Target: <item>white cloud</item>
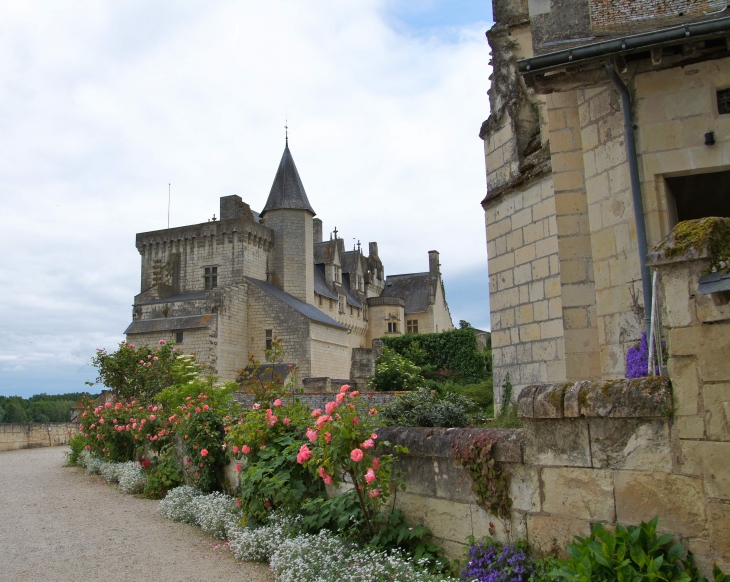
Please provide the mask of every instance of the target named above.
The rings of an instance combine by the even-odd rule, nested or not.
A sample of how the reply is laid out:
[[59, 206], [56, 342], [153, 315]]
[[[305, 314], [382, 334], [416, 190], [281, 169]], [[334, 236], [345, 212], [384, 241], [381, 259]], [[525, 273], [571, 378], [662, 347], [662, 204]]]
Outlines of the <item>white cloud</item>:
[[[391, 27], [384, 13], [386, 2], [375, 0], [300, 0], [183, 2], [172, 4], [97, 2], [11, 2], [0, 5], [0, 239], [4, 251], [0, 257], [0, 351], [25, 366], [84, 365], [98, 346], [113, 347], [130, 318], [132, 297], [138, 290], [139, 258], [134, 245], [134, 233], [166, 226], [168, 181], [172, 183], [172, 226], [201, 222], [218, 212], [218, 197], [238, 193], [255, 209], [263, 207], [282, 151], [284, 118], [289, 117], [291, 148], [311, 202], [327, 232], [336, 225], [346, 240], [377, 241], [388, 273], [409, 272], [426, 269], [428, 249], [439, 249], [447, 287], [464, 273], [487, 270], [481, 202], [485, 188], [482, 146], [476, 132], [487, 114], [488, 54], [483, 22], [459, 30], [457, 35], [414, 37]], [[483, 319], [472, 324], [488, 324], [487, 291], [483, 289]], [[459, 305], [451, 305], [452, 316], [459, 320]]]

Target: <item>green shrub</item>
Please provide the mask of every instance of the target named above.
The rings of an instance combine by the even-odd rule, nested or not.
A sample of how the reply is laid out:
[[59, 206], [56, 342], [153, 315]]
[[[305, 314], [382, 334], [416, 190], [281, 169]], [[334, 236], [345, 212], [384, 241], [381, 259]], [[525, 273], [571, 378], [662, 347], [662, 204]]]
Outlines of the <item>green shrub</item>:
[[478, 383], [464, 384], [449, 382], [445, 384], [441, 385], [440, 393], [445, 394], [453, 393], [458, 394], [472, 401], [477, 404], [479, 408], [483, 411], [491, 410], [493, 406], [493, 387], [492, 378]]
[[380, 415], [382, 422], [387, 426], [438, 427], [464, 427], [469, 424], [471, 411], [475, 408], [474, 402], [456, 393], [448, 393], [442, 397], [436, 392], [421, 388], [416, 391], [400, 395], [392, 402], [382, 408]]
[[472, 327], [428, 334], [410, 334], [382, 338], [384, 346], [411, 360], [414, 364], [422, 368], [424, 376], [446, 380], [450, 378], [465, 382], [478, 382], [488, 378], [491, 361], [489, 354], [478, 350], [475, 331]]
[[81, 434], [75, 434], [69, 441], [70, 451], [65, 452], [68, 466], [76, 466], [79, 456], [84, 449], [86, 444], [86, 438]]
[[375, 376], [370, 381], [370, 387], [375, 390], [380, 391], [404, 391], [413, 390], [419, 387], [423, 383], [423, 379], [420, 374], [421, 369], [405, 357], [386, 347], [381, 356], [377, 359]]
[[616, 526], [615, 534], [605, 530], [601, 524], [595, 524], [590, 536], [583, 538], [576, 536], [574, 542], [568, 546], [569, 559], [559, 568], [550, 573], [554, 577], [567, 582], [583, 582], [604, 581], [608, 582], [649, 580], [679, 582], [689, 582], [692, 578], [685, 570], [685, 565], [681, 558], [685, 548], [680, 544], [674, 544], [674, 536], [667, 534], [658, 537], [656, 533], [658, 516], [648, 523], [642, 522], [640, 526]]

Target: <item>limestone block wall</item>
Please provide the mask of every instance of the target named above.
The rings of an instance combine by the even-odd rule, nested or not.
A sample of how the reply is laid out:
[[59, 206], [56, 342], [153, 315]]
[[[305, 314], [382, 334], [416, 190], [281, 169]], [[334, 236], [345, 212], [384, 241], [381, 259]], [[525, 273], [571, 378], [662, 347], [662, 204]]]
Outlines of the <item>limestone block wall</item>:
[[396, 503], [411, 520], [427, 525], [452, 557], [460, 555], [469, 535], [479, 538], [488, 534], [504, 541], [525, 538], [537, 554], [556, 551], [563, 556], [574, 535], [586, 536], [594, 523], [632, 525], [659, 515], [659, 530], [676, 535], [693, 553], [706, 576], [714, 560], [726, 571], [730, 565], [730, 533], [727, 498], [730, 481], [726, 452], [718, 448], [730, 443], [709, 442], [706, 449], [687, 450], [677, 434], [677, 422], [672, 416], [673, 398], [668, 378], [652, 378], [636, 380], [591, 381], [531, 386], [521, 392], [518, 403], [525, 428], [489, 431], [498, 439], [494, 457], [510, 479], [509, 491], [513, 504], [509, 520], [484, 512], [471, 492], [471, 477], [455, 463], [452, 447], [453, 437], [461, 431], [487, 431], [483, 429], [379, 428], [380, 439], [407, 446], [409, 453], [400, 457], [399, 464], [404, 471], [408, 491], [399, 494]]
[[643, 318], [644, 308], [633, 205], [631, 195], [621, 107], [614, 88], [607, 86], [578, 91], [585, 182], [587, 197], [595, 291], [596, 319], [600, 349], [601, 376], [605, 378], [619, 378], [625, 375], [625, 355], [628, 348], [640, 339], [644, 327]]
[[311, 322], [310, 326], [311, 348], [311, 377], [325, 377], [345, 379], [349, 378], [351, 358], [351, 347], [348, 339], [351, 334], [344, 330]]
[[142, 259], [141, 280], [141, 292], [164, 281], [164, 268], [173, 254], [179, 256], [179, 268], [176, 292], [185, 293], [204, 289], [204, 267], [218, 267], [218, 287], [239, 283], [245, 275], [265, 280], [267, 257], [273, 243], [273, 231], [249, 219], [237, 218], [138, 234], [136, 245]]
[[78, 425], [71, 423], [0, 423], [0, 451], [53, 446], [66, 445], [72, 436], [78, 432]]
[[271, 282], [282, 290], [299, 299], [309, 304], [314, 304], [313, 239], [313, 216], [306, 210], [277, 209], [266, 213], [263, 220], [266, 227], [274, 231], [275, 241], [270, 258]]
[[253, 355], [260, 363], [265, 363], [266, 336], [265, 331], [270, 328], [273, 335], [282, 339], [282, 346], [284, 353], [284, 361], [297, 364], [300, 378], [305, 378], [311, 376], [311, 346], [309, 326], [311, 321], [303, 315], [267, 293], [254, 284], [248, 286], [248, 327], [246, 331], [248, 340], [248, 355]]
[[[184, 330], [183, 343], [178, 346], [184, 353], [195, 355], [198, 361], [215, 369], [217, 361], [217, 351], [218, 339], [217, 320], [214, 319], [210, 327]], [[160, 339], [170, 342], [176, 341], [176, 331], [165, 331], [135, 334], [127, 334], [127, 341], [137, 346], [144, 345], [157, 346]]]
[[229, 286], [221, 289], [221, 303], [217, 315], [218, 334], [217, 353], [217, 373], [222, 381], [235, 380], [238, 371], [242, 369], [248, 364], [248, 292], [249, 284], [244, 284]]
[[[561, 297], [560, 262], [556, 208], [552, 177], [548, 176], [523, 188], [517, 188], [485, 203], [493, 358], [495, 387], [501, 386], [508, 372], [516, 393], [529, 384], [564, 380], [566, 376], [563, 307]], [[494, 396], [501, 400], [501, 392], [497, 389]]]

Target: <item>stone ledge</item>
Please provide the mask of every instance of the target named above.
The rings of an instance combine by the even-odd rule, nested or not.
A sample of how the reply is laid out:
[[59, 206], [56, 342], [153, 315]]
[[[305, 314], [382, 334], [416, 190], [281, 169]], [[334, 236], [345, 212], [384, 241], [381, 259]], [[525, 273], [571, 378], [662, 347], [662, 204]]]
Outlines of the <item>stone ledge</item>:
[[590, 417], [631, 418], [649, 418], [666, 417], [672, 415], [672, 395], [669, 378], [656, 376], [629, 380], [625, 379], [596, 381], [583, 381], [570, 383], [531, 385], [521, 390], [517, 403], [519, 418], [552, 419]]
[[524, 433], [522, 429], [494, 429], [474, 428], [468, 429], [446, 428], [410, 427], [384, 427], [376, 430], [380, 441], [389, 441], [394, 444], [407, 447], [411, 456], [453, 458], [452, 443], [454, 436], [458, 431], [462, 431], [469, 436], [476, 436], [487, 433], [491, 434], [498, 439], [495, 449], [495, 460], [502, 462], [523, 463], [522, 448], [522, 442]]

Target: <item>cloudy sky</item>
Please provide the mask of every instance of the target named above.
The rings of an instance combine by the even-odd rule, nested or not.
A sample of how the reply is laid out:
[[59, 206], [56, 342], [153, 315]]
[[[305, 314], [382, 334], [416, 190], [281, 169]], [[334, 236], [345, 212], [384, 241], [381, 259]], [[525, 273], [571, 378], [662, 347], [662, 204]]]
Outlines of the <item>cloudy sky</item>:
[[26, 0], [0, 4], [0, 395], [82, 391], [84, 381], [95, 379], [89, 361], [96, 347], [115, 348], [131, 318], [132, 297], [139, 292], [139, 256], [134, 246], [135, 233], [166, 227], [168, 183], [172, 183], [171, 226], [199, 223], [218, 213], [219, 196], [238, 194], [256, 210], [263, 207], [284, 147], [284, 122], [288, 117], [290, 146], [309, 198], [327, 233], [336, 226], [345, 240], [377, 241], [388, 274], [427, 270], [427, 250], [439, 249], [450, 309], [455, 322], [463, 318], [480, 328], [489, 328], [485, 237], [480, 203], [486, 189], [480, 125], [488, 115], [488, 47], [484, 34], [491, 18], [489, 0], [208, 0], [204, 1], [94, 0], [54, 2]]

